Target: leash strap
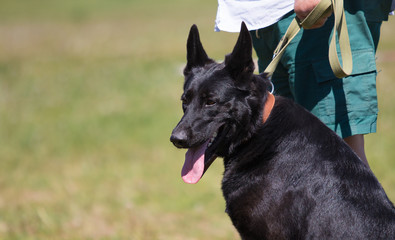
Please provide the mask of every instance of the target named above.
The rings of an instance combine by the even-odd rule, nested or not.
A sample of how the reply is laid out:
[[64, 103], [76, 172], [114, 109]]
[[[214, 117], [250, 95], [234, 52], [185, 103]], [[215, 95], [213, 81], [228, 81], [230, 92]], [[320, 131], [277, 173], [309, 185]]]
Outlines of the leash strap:
[[[272, 76], [286, 48], [302, 27], [308, 29], [323, 15], [333, 10], [335, 20], [334, 27], [332, 31], [332, 38], [329, 47], [329, 59], [330, 65], [334, 74], [337, 78], [342, 78], [348, 76], [352, 73], [352, 57], [346, 21], [343, 4], [343, 0], [321, 0], [319, 3], [305, 19], [301, 21], [296, 17], [291, 23], [286, 32], [275, 49], [272, 61], [267, 67], [264, 72], [268, 74], [268, 76]], [[340, 62], [336, 46], [336, 31], [338, 36], [341, 58], [342, 56], [343, 68]]]

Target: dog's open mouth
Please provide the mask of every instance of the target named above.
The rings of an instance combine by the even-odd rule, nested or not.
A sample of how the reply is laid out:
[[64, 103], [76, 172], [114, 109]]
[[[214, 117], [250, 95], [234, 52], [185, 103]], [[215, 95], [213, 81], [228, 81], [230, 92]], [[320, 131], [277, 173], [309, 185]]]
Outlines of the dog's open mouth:
[[182, 169], [182, 178], [185, 183], [194, 184], [198, 182], [202, 177], [205, 172], [217, 157], [215, 151], [218, 146], [222, 141], [227, 134], [228, 130], [221, 126], [218, 131], [214, 133], [212, 137], [204, 143], [198, 146], [193, 148], [189, 148], [185, 156], [185, 162]]

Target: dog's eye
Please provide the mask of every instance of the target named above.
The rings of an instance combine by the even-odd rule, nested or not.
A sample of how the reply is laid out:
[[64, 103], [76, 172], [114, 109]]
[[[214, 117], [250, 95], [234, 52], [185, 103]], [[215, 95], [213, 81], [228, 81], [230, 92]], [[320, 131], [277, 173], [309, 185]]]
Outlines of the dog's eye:
[[216, 104], [216, 102], [212, 100], [207, 100], [205, 104], [207, 105], [205, 106], [212, 106]]
[[187, 104], [186, 100], [182, 100], [182, 108], [184, 112], [185, 112]]
[[187, 103], [187, 99], [183, 96], [182, 95], [181, 100], [183, 105], [186, 105]]

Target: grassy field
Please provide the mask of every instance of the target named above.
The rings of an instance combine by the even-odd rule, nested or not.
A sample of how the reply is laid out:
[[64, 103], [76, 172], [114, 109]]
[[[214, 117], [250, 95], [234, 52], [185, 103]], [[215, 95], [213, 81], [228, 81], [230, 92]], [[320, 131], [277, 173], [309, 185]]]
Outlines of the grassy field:
[[[0, 9], [0, 239], [131, 239], [135, 240], [188, 239], [239, 239], [224, 211], [224, 203], [220, 189], [222, 162], [217, 160], [199, 184], [192, 186], [182, 183], [180, 176], [184, 152], [173, 147], [168, 140], [172, 129], [181, 115], [180, 98], [182, 83], [181, 70], [185, 61], [185, 41], [191, 24], [198, 24], [206, 50], [213, 58], [222, 59], [233, 47], [237, 34], [212, 32], [216, 10], [216, 1], [202, 0], [181, 1], [121, 0], [52, 1], [48, 0], [24, 1], [3, 0]], [[378, 81], [380, 112], [378, 132], [367, 137], [367, 153], [371, 166], [391, 199], [395, 202], [395, 135], [392, 130], [395, 114], [394, 101], [395, 59], [395, 18], [383, 25], [383, 35], [378, 55], [379, 76]]]

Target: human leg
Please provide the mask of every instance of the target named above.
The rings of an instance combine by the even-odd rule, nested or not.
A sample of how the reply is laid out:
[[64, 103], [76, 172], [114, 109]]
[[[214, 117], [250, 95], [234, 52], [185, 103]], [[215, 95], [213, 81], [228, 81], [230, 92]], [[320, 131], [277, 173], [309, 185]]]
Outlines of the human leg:
[[[353, 73], [349, 78], [338, 79], [334, 76], [328, 62], [328, 41], [333, 24], [333, 18], [322, 28], [314, 30], [302, 30], [288, 47], [272, 79], [274, 83], [277, 94], [290, 97], [313, 113], [347, 142], [366, 164], [367, 162], [364, 147], [363, 135], [376, 131], [377, 111], [375, 45], [362, 12], [354, 14], [347, 13], [350, 38], [352, 44], [354, 67]], [[270, 61], [270, 57], [279, 40], [286, 30], [293, 15], [291, 14], [286, 16], [276, 24], [270, 27], [270, 33], [261, 30], [259, 38], [253, 35], [254, 47], [260, 60], [259, 64], [260, 70], [264, 69]], [[266, 44], [263, 51], [262, 43]]]
[[365, 165], [369, 167], [369, 162], [368, 164], [367, 158], [365, 153], [364, 144], [364, 135], [360, 134], [359, 134], [344, 138], [345, 142], [350, 146], [362, 161]]
[[380, 37], [380, 33], [382, 22], [375, 22], [371, 21], [367, 23], [374, 42], [375, 48], [375, 52], [377, 49]]

